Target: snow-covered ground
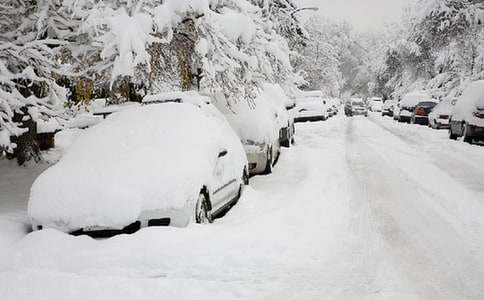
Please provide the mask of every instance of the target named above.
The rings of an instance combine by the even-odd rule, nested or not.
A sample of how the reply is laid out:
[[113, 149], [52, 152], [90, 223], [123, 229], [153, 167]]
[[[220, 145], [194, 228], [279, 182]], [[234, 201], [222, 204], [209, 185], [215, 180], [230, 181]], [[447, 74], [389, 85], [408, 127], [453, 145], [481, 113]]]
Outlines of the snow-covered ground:
[[86, 237], [73, 237], [50, 229], [26, 235], [26, 201], [30, 184], [43, 167], [17, 168], [5, 161], [0, 161], [0, 299], [333, 299], [484, 299], [484, 147], [447, 140], [446, 131], [436, 131], [428, 128], [397, 123], [374, 114], [367, 118], [338, 116], [326, 122], [298, 124], [297, 147], [284, 151], [273, 175], [253, 178], [243, 197], [227, 216], [211, 225], [192, 225], [187, 228], [146, 228], [131, 236], [124, 235], [105, 240], [96, 240]]

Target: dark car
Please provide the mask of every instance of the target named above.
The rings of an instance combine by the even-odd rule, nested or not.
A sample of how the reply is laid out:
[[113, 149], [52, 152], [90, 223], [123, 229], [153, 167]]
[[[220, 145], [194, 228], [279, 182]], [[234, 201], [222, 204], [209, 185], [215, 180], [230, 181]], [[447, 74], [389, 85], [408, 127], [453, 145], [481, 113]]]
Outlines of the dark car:
[[438, 102], [433, 100], [431, 101], [423, 101], [418, 103], [415, 108], [412, 115], [411, 120], [411, 124], [429, 125], [429, 115], [435, 106], [437, 106]]
[[472, 143], [475, 141], [484, 141], [484, 80], [474, 82], [466, 89], [453, 108], [450, 119], [449, 137], [454, 140], [461, 136], [465, 142]]
[[362, 115], [366, 117], [368, 116], [368, 108], [364, 101], [362, 99], [358, 98], [354, 98], [349, 102], [345, 105], [345, 112], [346, 116], [351, 116]]

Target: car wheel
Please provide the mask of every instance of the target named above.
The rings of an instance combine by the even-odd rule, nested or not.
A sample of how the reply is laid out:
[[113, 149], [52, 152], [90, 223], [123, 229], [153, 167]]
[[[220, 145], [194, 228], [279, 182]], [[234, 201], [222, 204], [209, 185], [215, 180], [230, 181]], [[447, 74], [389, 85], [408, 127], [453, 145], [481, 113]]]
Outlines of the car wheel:
[[266, 155], [266, 167], [263, 174], [265, 175], [270, 174], [272, 173], [273, 161], [272, 156], [272, 147], [270, 147]]
[[211, 212], [210, 205], [206, 195], [204, 192], [201, 192], [198, 198], [195, 209], [195, 219], [196, 223], [201, 224], [208, 224], [213, 222], [213, 218]]
[[242, 174], [242, 179], [243, 185], [249, 185], [249, 180], [250, 182], [249, 175], [246, 169], [244, 167], [243, 176]]
[[291, 145], [295, 145], [295, 139], [293, 136], [291, 139]]
[[462, 133], [463, 131], [463, 141], [466, 143], [472, 144], [473, 140], [472, 137], [469, 136], [468, 131], [468, 126], [465, 122], [462, 126], [463, 126]]
[[452, 129], [452, 125], [450, 125], [449, 128], [449, 138], [452, 140], [457, 140], [458, 135], [457, 137], [457, 135], [453, 133]]

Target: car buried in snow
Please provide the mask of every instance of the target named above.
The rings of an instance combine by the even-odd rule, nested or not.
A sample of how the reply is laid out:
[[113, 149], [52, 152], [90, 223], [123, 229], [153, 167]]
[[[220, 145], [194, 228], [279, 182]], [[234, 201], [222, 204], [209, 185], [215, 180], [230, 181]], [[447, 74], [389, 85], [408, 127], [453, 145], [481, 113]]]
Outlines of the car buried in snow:
[[210, 99], [194, 93], [170, 93], [145, 97], [145, 105], [115, 113], [99, 124], [89, 129], [78, 138], [59, 162], [48, 169], [37, 178], [31, 188], [28, 210], [34, 230], [52, 228], [75, 235], [84, 234], [98, 237], [110, 236], [120, 233], [132, 233], [143, 227], [152, 226], [172, 226], [183, 227], [191, 222], [208, 223], [235, 204], [241, 195], [243, 187], [248, 183], [248, 163], [242, 144], [221, 113], [210, 103]]
[[272, 84], [266, 83], [263, 87], [262, 93], [265, 99], [271, 102], [277, 114], [277, 121], [279, 128], [279, 142], [280, 146], [288, 148], [294, 143], [295, 127], [293, 114], [291, 111], [295, 106], [295, 101], [291, 100], [286, 94], [280, 85], [276, 84]]
[[420, 102], [417, 104], [413, 112], [410, 123], [413, 124], [428, 125], [429, 123], [429, 117], [428, 117], [432, 110], [439, 103], [437, 100], [431, 99], [433, 100], [428, 100]]
[[345, 110], [346, 115], [351, 117], [354, 116], [361, 115], [367, 117], [368, 117], [368, 106], [367, 106], [362, 98], [354, 98], [350, 99]]
[[449, 127], [449, 121], [452, 108], [452, 107], [456, 102], [456, 100], [446, 99], [441, 102], [435, 107], [434, 108], [429, 115], [429, 126], [434, 129], [448, 129]]
[[369, 108], [371, 112], [380, 112], [382, 111], [383, 103], [383, 99], [378, 97], [372, 97], [369, 102]]
[[416, 107], [419, 103], [427, 101], [430, 102], [435, 102], [426, 92], [422, 92], [416, 91], [417, 92], [412, 92], [405, 95], [402, 100], [399, 104], [398, 117], [398, 121], [401, 122], [411, 123], [412, 117], [414, 116], [414, 112]]
[[305, 98], [300, 98], [296, 100], [296, 111], [295, 122], [305, 122], [324, 121], [329, 118], [328, 107], [326, 102], [323, 98], [317, 97], [303, 97]]
[[272, 173], [273, 169], [277, 162], [281, 151], [280, 138], [281, 121], [280, 116], [270, 100], [266, 99], [262, 92], [254, 99], [250, 99], [231, 104], [230, 108], [226, 105], [227, 101], [224, 95], [218, 94], [216, 103], [217, 107], [225, 116], [230, 125], [240, 138], [246, 153], [249, 165], [249, 171], [250, 175], [264, 175]]
[[484, 80], [476, 81], [470, 84], [459, 99], [453, 108], [451, 113], [450, 120], [449, 135], [450, 139], [455, 139], [462, 137], [465, 142], [472, 143], [475, 141], [484, 141]]
[[395, 105], [396, 106], [398, 101], [389, 99], [384, 102], [382, 109], [382, 116], [386, 116], [393, 117]]

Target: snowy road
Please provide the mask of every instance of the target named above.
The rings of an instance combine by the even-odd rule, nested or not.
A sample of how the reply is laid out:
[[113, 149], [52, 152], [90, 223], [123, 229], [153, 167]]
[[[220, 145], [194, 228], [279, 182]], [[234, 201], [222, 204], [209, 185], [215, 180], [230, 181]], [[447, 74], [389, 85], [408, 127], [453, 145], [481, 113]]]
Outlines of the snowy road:
[[108, 240], [96, 241], [86, 237], [74, 237], [48, 230], [29, 234], [19, 242], [9, 245], [14, 254], [0, 257], [0, 299], [192, 299], [196, 297], [200, 299], [484, 299], [484, 148], [448, 140], [445, 131], [438, 132], [424, 127], [401, 124], [374, 115], [369, 118], [346, 118], [339, 116], [326, 122], [302, 124], [298, 126], [298, 146], [284, 152], [273, 176], [255, 177], [238, 205], [224, 218], [209, 226], [193, 225], [186, 229], [164, 228], [147, 228], [131, 236], [119, 236]]

